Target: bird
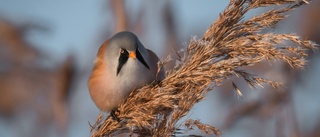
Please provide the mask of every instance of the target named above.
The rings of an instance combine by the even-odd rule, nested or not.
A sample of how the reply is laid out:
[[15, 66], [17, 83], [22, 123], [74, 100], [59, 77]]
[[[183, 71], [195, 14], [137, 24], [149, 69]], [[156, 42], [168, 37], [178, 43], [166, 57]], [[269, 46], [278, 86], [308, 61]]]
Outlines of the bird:
[[133, 90], [138, 89], [145, 85], [150, 84], [154, 82], [158, 82], [162, 81], [165, 77], [164, 67], [159, 68], [158, 62], [160, 61], [157, 55], [152, 51], [144, 47], [138, 38], [134, 33], [127, 31], [117, 33], [109, 39], [104, 42], [100, 47], [98, 51], [90, 77], [88, 81], [88, 85], [91, 98], [95, 104], [101, 111], [106, 112], [113, 112], [117, 107], [117, 106], [125, 101]]

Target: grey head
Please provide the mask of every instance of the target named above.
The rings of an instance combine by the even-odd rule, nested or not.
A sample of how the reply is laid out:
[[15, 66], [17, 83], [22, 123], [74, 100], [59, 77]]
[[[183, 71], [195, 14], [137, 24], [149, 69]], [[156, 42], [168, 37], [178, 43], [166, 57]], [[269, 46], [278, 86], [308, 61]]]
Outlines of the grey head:
[[123, 66], [125, 65], [129, 58], [131, 53], [134, 53], [136, 58], [147, 68], [150, 69], [149, 66], [149, 59], [148, 54], [146, 49], [139, 40], [137, 36], [133, 33], [128, 31], [124, 31], [116, 34], [110, 39], [109, 44], [106, 48], [107, 52], [106, 51], [106, 56], [109, 60], [110, 62], [113, 66], [117, 66], [116, 70], [116, 74], [114, 74], [118, 76]]

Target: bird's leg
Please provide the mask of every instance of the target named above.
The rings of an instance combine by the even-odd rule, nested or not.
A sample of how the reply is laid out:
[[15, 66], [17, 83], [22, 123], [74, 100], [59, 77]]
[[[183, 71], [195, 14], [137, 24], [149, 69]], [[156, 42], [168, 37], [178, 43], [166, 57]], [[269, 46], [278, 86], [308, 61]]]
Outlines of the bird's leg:
[[120, 120], [116, 115], [115, 113], [116, 111], [119, 112], [118, 109], [114, 109], [110, 112], [110, 116], [114, 119], [113, 120], [119, 121], [117, 122], [120, 122]]
[[162, 82], [161, 84], [162, 81], [158, 80], [157, 80], [153, 81], [151, 84], [152, 86], [156, 86], [156, 85], [160, 87], [161, 87]]

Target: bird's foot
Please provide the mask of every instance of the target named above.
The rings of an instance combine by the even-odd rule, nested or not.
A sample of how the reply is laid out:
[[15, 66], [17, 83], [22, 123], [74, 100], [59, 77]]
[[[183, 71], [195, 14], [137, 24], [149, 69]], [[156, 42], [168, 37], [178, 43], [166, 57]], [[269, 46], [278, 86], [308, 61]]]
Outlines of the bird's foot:
[[158, 80], [156, 80], [151, 83], [151, 84], [154, 88], [154, 86], [158, 86], [161, 87], [162, 85], [162, 81]]
[[119, 123], [120, 121], [121, 120], [117, 117], [115, 112], [119, 112], [119, 110], [118, 109], [114, 109], [110, 112], [110, 115], [113, 119], [114, 120], [118, 121]]

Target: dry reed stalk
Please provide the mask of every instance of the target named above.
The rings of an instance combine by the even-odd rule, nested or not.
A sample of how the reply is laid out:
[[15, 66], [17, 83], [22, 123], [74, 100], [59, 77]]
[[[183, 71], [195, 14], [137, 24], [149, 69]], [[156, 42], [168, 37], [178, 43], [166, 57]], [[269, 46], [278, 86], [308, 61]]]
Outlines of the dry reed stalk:
[[[266, 83], [277, 89], [282, 84], [261, 78], [240, 69], [242, 67], [254, 65], [265, 60], [271, 62], [281, 60], [287, 63], [293, 68], [303, 69], [307, 61], [303, 58], [307, 56], [306, 50], [311, 49], [316, 49], [317, 45], [309, 40], [301, 40], [296, 34], [286, 34], [262, 33], [262, 30], [275, 27], [278, 22], [286, 17], [285, 13], [310, 2], [306, 0], [231, 0], [229, 4], [226, 8], [220, 15], [216, 22], [214, 22], [201, 39], [191, 39], [189, 45], [182, 50], [183, 52], [174, 69], [160, 84], [154, 85], [148, 85], [132, 92], [127, 100], [124, 104], [119, 105], [118, 110], [115, 114], [120, 120], [120, 122], [114, 120], [101, 114], [98, 118], [92, 129], [92, 137], [103, 136], [111, 136], [123, 133], [130, 133], [130, 135], [147, 136], [170, 136], [178, 134], [184, 134], [195, 126], [205, 133], [219, 136], [220, 132], [217, 128], [201, 123], [197, 120], [188, 120], [181, 124], [177, 123], [181, 118], [188, 114], [191, 108], [205, 97], [206, 93], [216, 86], [221, 85], [223, 81], [235, 76], [244, 78], [248, 85], [253, 87], [262, 86]], [[242, 21], [243, 17], [250, 9], [278, 5], [278, 9], [273, 9], [265, 13], [256, 16], [248, 20]], [[286, 42], [291, 42], [292, 46], [288, 46]]]
[[115, 18], [116, 18], [115, 25], [116, 25], [115, 28], [114, 32], [118, 32], [123, 31], [128, 29], [128, 20], [126, 11], [124, 5], [124, 1], [122, 0], [111, 0], [113, 1], [109, 1], [111, 5], [112, 10]]

